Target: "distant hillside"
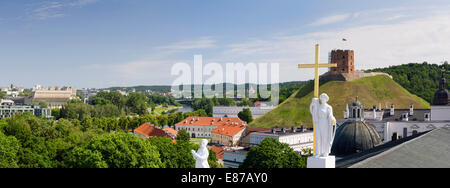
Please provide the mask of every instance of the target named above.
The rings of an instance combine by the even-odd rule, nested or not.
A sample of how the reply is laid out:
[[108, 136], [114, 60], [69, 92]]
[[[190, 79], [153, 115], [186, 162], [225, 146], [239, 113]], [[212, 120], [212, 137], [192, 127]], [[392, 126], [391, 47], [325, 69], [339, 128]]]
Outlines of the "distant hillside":
[[[443, 67], [447, 72], [450, 71], [450, 65], [447, 63], [442, 64], [444, 65], [430, 64], [425, 62], [421, 64], [415, 63], [406, 64], [397, 66], [393, 66], [386, 68], [382, 68], [365, 71], [368, 72], [384, 72], [390, 74], [394, 80], [405, 88], [410, 92], [424, 99], [430, 103], [432, 102], [435, 93], [439, 88], [439, 81], [441, 77], [442, 71], [441, 73]], [[450, 74], [445, 75], [448, 81], [450, 78]], [[448, 87], [450, 90], [450, 84]]]
[[[333, 106], [334, 110], [334, 114], [336, 118], [343, 118], [343, 114], [346, 104], [355, 100], [356, 96], [359, 96], [359, 100], [364, 104], [366, 108], [372, 108], [372, 106], [382, 103], [383, 109], [385, 103], [391, 104], [394, 103], [397, 109], [408, 109], [411, 103], [415, 105], [415, 108], [430, 109], [430, 104], [424, 100], [410, 93], [405, 89], [387, 76], [373, 76], [349, 82], [335, 81], [324, 83], [320, 86], [320, 93], [327, 93], [330, 97], [329, 104]], [[313, 94], [313, 83], [311, 82], [294, 94], [283, 103], [278, 106], [277, 108], [253, 121], [249, 126], [264, 127], [288, 127], [304, 125], [312, 128], [311, 117], [309, 111], [309, 107]]]

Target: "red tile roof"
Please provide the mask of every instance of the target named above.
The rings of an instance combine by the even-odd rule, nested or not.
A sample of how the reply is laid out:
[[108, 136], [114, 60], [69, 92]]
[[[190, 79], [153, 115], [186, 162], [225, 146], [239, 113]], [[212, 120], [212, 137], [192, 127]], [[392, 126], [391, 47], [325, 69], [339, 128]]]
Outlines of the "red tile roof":
[[233, 136], [240, 132], [241, 131], [246, 128], [247, 125], [243, 124], [239, 125], [240, 124], [224, 124], [219, 126], [215, 129], [210, 132], [214, 133], [227, 136]]
[[163, 130], [167, 133], [169, 133], [175, 135], [175, 136], [178, 135], [178, 131], [177, 131], [172, 128], [163, 128], [165, 129], [161, 129]]
[[211, 147], [210, 149], [214, 151], [216, 154], [217, 158], [223, 160], [224, 158], [224, 149], [221, 147], [215, 146], [211, 146]]
[[267, 132], [272, 130], [270, 128], [254, 127], [247, 127], [246, 131], [244, 135], [244, 136], [248, 136], [250, 134], [254, 132]]
[[149, 123], [145, 123], [133, 131], [136, 133], [138, 133], [148, 138], [149, 137], [166, 137], [171, 138], [164, 130], [157, 128], [153, 126]]
[[228, 125], [235, 124], [240, 125], [244, 124], [244, 121], [240, 120], [239, 118], [219, 117], [189, 117], [184, 120], [176, 124], [176, 125], [181, 126], [215, 126]]

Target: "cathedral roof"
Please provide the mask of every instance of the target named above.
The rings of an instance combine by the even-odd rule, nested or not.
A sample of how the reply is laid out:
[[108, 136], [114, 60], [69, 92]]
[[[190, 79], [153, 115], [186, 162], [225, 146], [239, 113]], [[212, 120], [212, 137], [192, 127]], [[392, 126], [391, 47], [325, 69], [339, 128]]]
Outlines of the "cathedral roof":
[[331, 151], [334, 155], [339, 156], [344, 156], [352, 154], [357, 153], [371, 149], [383, 143], [382, 142], [377, 132], [373, 126], [363, 121], [355, 121], [351, 120], [344, 123], [338, 127]]

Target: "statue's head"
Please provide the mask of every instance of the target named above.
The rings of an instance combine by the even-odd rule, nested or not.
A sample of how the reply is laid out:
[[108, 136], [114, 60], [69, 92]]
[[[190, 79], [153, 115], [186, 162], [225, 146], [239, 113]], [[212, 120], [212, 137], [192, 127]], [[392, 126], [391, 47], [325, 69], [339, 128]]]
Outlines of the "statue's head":
[[327, 94], [323, 93], [324, 94], [320, 95], [320, 99], [322, 103], [323, 104], [327, 103], [329, 100], [329, 96]]
[[201, 143], [201, 147], [206, 147], [208, 144], [208, 140], [204, 139], [203, 139]]

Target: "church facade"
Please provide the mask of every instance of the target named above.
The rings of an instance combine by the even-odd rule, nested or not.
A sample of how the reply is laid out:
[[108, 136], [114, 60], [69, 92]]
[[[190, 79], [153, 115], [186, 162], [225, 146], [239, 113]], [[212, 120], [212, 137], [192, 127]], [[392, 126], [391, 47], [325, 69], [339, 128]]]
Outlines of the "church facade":
[[425, 132], [441, 128], [450, 128], [450, 110], [449, 95], [446, 89], [447, 83], [443, 73], [440, 83], [440, 88], [436, 93], [431, 109], [414, 109], [414, 105], [411, 104], [409, 109], [395, 109], [395, 104], [391, 104], [389, 108], [381, 109], [381, 103], [378, 109], [375, 105], [372, 109], [364, 109], [364, 106], [360, 102], [355, 103], [360, 107], [349, 109], [348, 105], [344, 115], [344, 119], [338, 120], [338, 123], [346, 122], [348, 119], [356, 114], [361, 114], [360, 118], [374, 127], [384, 144], [385, 143], [412, 136]]

